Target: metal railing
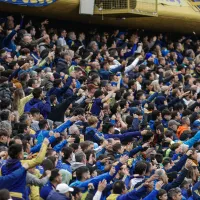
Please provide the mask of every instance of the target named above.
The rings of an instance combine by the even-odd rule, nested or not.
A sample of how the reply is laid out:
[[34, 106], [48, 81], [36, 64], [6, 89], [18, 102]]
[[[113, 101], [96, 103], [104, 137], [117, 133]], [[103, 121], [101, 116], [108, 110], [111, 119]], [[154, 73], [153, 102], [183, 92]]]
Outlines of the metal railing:
[[198, 0], [188, 0], [188, 2], [193, 9], [194, 11], [199, 12], [200, 12], [200, 1]]
[[105, 14], [123, 14], [121, 13], [128, 14], [137, 14], [144, 15], [157, 16], [158, 11], [157, 6], [158, 3], [157, 0], [95, 0], [95, 5], [94, 14], [102, 14], [102, 12]]

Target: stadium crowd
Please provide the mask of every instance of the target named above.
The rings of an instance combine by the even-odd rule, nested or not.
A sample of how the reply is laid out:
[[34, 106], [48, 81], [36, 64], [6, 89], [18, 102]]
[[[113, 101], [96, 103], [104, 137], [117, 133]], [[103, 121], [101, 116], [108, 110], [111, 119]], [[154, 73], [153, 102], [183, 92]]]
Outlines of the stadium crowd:
[[200, 150], [200, 41], [196, 35], [184, 37], [171, 38], [161, 34], [152, 35], [147, 33], [112, 31], [114, 32], [69, 32], [65, 29], [54, 29], [47, 19], [37, 26], [31, 21], [24, 23], [24, 16], [19, 23], [12, 15], [0, 19], [0, 147], [0, 200], [18, 199], [33, 200], [138, 200], [200, 200], [200, 183], [199, 174]]

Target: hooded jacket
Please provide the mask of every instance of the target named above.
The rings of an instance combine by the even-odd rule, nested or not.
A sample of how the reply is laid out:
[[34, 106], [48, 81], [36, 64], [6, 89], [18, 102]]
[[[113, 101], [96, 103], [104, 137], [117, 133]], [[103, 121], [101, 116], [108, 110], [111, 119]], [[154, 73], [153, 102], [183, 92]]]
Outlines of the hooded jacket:
[[127, 193], [122, 195], [118, 194], [112, 194], [109, 196], [108, 196], [106, 200], [140, 200], [143, 194], [147, 192], [147, 187], [143, 186], [137, 190], [135, 189]]
[[22, 167], [9, 174], [5, 176], [0, 176], [0, 189], [5, 189], [6, 187], [6, 189], [14, 187], [14, 185], [18, 184], [18, 182], [23, 176], [24, 178], [24, 174], [26, 174], [26, 171], [24, 167]]
[[182, 125], [183, 126], [179, 126], [177, 130], [177, 134], [176, 132], [178, 138], [180, 139], [180, 137], [185, 130], [188, 130], [188, 126]]
[[4, 83], [0, 84], [0, 97], [2, 98], [6, 98], [11, 99], [11, 92], [7, 83]]
[[53, 104], [51, 107], [51, 111], [48, 116], [48, 119], [52, 119], [50, 120], [55, 121], [63, 122], [64, 120], [64, 115], [67, 109], [70, 105], [72, 103], [76, 100], [77, 96], [75, 95], [73, 96], [66, 99], [66, 100], [59, 104], [55, 106]]
[[13, 36], [14, 36], [18, 33], [14, 30], [12, 30], [12, 32], [4, 38], [3, 42], [3, 46], [9, 48], [10, 50], [11, 48], [14, 53], [16, 50], [16, 46], [13, 40], [12, 41]]
[[67, 62], [63, 59], [59, 58], [57, 64], [56, 68], [56, 72], [60, 74], [60, 72], [62, 72], [66, 74], [68, 74], [69, 68], [69, 66]]
[[71, 167], [72, 171], [74, 171], [80, 167], [85, 166], [86, 166], [86, 164], [79, 162], [73, 162], [72, 164], [71, 162]]
[[99, 133], [97, 129], [92, 127], [87, 127], [85, 133], [85, 140], [87, 140], [92, 141], [98, 144], [100, 144], [100, 142], [103, 138], [104, 140], [103, 134]]
[[33, 98], [28, 102], [26, 103], [24, 108], [24, 112], [30, 112], [31, 108], [35, 108], [39, 109], [41, 114], [42, 114], [45, 119], [46, 119], [48, 115], [51, 111], [51, 106], [49, 98], [47, 98], [47, 99], [44, 103], [42, 100], [34, 98]]
[[61, 200], [69, 200], [69, 198], [66, 198], [68, 197], [64, 194], [62, 194], [60, 193], [55, 191], [51, 191], [47, 198], [47, 200], [56, 200], [54, 199]]
[[[22, 167], [22, 163], [26, 163], [28, 164], [30, 168], [34, 167], [39, 164], [44, 160], [47, 148], [47, 145], [43, 143], [41, 150], [37, 156], [37, 157], [31, 160], [21, 160], [21, 161], [17, 159], [9, 159], [7, 160], [5, 165], [2, 166], [1, 170], [1, 174], [4, 176], [11, 174], [13, 172], [18, 169]], [[9, 184], [7, 188], [10, 192], [11, 196], [17, 198], [22, 198], [22, 195], [24, 199], [28, 199], [28, 197], [26, 195], [26, 175], [27, 173], [25, 172], [18, 181], [17, 184]]]

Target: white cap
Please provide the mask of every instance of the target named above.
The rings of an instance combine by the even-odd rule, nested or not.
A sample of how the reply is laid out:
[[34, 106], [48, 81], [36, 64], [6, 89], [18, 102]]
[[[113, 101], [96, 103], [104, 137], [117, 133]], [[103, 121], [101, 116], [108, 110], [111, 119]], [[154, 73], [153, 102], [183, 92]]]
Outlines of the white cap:
[[60, 183], [62, 184], [58, 184], [56, 188], [56, 192], [57, 191], [62, 194], [64, 194], [68, 192], [73, 192], [74, 190], [74, 189], [70, 187], [66, 184], [64, 183]]

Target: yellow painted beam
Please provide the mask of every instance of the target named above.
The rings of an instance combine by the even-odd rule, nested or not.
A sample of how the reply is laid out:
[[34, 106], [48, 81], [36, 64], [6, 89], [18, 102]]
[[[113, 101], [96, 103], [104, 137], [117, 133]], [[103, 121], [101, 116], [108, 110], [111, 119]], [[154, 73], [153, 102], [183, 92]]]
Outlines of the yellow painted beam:
[[200, 2], [190, 2], [191, 5], [196, 6], [200, 6]]

